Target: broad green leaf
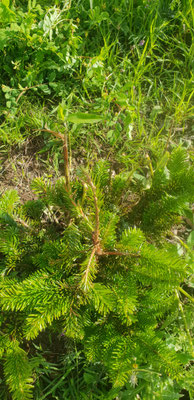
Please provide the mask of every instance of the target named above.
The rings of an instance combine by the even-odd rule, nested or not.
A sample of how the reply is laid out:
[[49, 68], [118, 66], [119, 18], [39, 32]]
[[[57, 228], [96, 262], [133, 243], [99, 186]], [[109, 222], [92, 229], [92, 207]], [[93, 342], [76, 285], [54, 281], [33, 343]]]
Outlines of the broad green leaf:
[[127, 133], [126, 131], [128, 139], [131, 140], [132, 140], [133, 125], [131, 124], [129, 124], [127, 129]]
[[3, 4], [7, 7], [9, 7], [9, 2], [10, 4], [9, 0], [2, 0], [2, 4]]
[[189, 236], [187, 240], [187, 244], [190, 245], [188, 246], [192, 248], [194, 245], [194, 231], [192, 231]]
[[76, 124], [97, 123], [103, 120], [105, 118], [101, 116], [96, 114], [83, 113], [77, 112], [79, 113], [70, 114], [67, 118], [68, 121]]
[[11, 90], [11, 88], [10, 87], [3, 84], [2, 87], [2, 91], [6, 93], [6, 92], [10, 92]]
[[46, 94], [50, 94], [51, 92], [50, 87], [49, 89], [48, 85], [44, 84], [40, 86], [40, 89]]
[[7, 108], [11, 108], [12, 103], [10, 102], [12, 101], [7, 101], [6, 104]]
[[64, 118], [63, 108], [61, 104], [59, 104], [58, 110], [58, 114], [60, 118], [64, 121], [65, 117]]
[[15, 13], [11, 10], [8, 8], [8, 3], [10, 2], [5, 0], [0, 2], [0, 22], [2, 23], [13, 22], [15, 19]]

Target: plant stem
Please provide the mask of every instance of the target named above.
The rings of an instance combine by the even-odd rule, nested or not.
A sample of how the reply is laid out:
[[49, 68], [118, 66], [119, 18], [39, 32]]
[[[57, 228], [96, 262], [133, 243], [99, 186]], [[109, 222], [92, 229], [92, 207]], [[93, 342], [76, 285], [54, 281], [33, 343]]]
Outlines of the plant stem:
[[53, 134], [54, 136], [62, 140], [63, 141], [64, 139], [62, 134], [58, 132], [48, 129], [44, 128], [40, 128], [42, 129], [34, 129], [34, 131], [41, 131]]
[[188, 294], [185, 290], [180, 287], [178, 287], [178, 290], [184, 294], [190, 301], [194, 303], [194, 298]]
[[17, 104], [19, 100], [23, 95], [24, 93], [25, 95], [25, 92], [31, 89], [39, 87], [44, 85], [46, 84], [36, 84], [38, 85], [34, 85], [30, 87], [26, 87], [22, 89], [19, 89], [23, 91], [18, 95], [18, 96], [16, 100], [16, 102]]
[[183, 320], [188, 339], [191, 349], [193, 356], [194, 354], [193, 345], [191, 336], [188, 328], [187, 323], [184, 312], [182, 304], [180, 300], [178, 290], [175, 290], [176, 297], [178, 301], [179, 305], [179, 309], [182, 315]]

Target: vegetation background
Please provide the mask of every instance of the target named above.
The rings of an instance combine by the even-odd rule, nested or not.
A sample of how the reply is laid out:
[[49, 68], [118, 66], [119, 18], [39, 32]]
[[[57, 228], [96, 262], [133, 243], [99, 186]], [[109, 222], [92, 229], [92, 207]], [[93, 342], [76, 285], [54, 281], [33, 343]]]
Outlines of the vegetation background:
[[0, 370], [0, 399], [4, 400], [119, 399], [192, 399], [194, 395], [192, 372], [193, 361], [192, 328], [192, 276], [193, 222], [192, 205], [194, 193], [193, 188], [192, 154], [193, 36], [194, 9], [191, 0], [27, 0], [0, 0], [0, 174], [0, 260], [1, 282], [0, 353], [2, 362]]

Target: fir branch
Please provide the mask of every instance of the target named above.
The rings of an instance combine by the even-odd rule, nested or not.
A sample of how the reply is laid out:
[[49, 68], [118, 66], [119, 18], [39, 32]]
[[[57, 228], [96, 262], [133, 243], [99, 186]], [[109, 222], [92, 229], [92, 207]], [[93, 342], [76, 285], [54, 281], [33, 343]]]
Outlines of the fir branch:
[[108, 287], [107, 287], [101, 283], [94, 283], [92, 291], [91, 296], [95, 309], [104, 316], [108, 314], [109, 312], [114, 310], [116, 306], [116, 297], [113, 291], [113, 290]]
[[70, 198], [72, 204], [81, 216], [87, 223], [88, 227], [90, 227], [90, 229], [94, 229], [93, 228], [88, 218], [83, 211], [82, 207], [78, 204], [75, 201], [71, 193], [70, 192], [66, 192], [69, 194], [69, 198]]
[[8, 349], [5, 361], [4, 370], [6, 381], [12, 394], [13, 400], [29, 400], [33, 398], [32, 390], [33, 386], [33, 380], [31, 376], [32, 374], [32, 369], [30, 363], [24, 350], [19, 347], [19, 343], [16, 341], [12, 341]]
[[153, 358], [153, 362], [154, 360], [154, 354], [157, 363], [159, 357], [160, 361], [161, 367], [163, 367], [168, 376], [172, 377], [174, 379], [178, 379], [178, 376], [180, 376], [182, 371], [181, 372], [180, 364], [176, 359], [176, 355], [177, 354], [172, 351], [166, 351], [167, 349], [164, 342], [160, 339], [152, 332], [152, 334], [150, 330], [149, 335], [145, 334], [138, 333], [138, 338], [140, 342], [144, 345], [144, 349], [141, 349], [144, 351], [152, 354]]
[[94, 246], [90, 255], [88, 262], [87, 260], [83, 263], [83, 267], [84, 267], [86, 262], [87, 262], [87, 265], [83, 272], [83, 276], [80, 285], [83, 289], [85, 291], [87, 291], [92, 285], [92, 279], [95, 275], [96, 269], [96, 256], [95, 258], [96, 252], [96, 246]]

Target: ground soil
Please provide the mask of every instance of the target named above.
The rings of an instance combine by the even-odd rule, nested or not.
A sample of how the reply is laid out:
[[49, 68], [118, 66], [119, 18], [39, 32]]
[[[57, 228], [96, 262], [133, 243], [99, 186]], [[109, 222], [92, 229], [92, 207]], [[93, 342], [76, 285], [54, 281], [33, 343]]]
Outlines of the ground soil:
[[0, 156], [1, 163], [0, 178], [0, 192], [1, 194], [8, 190], [17, 190], [22, 202], [36, 198], [30, 187], [30, 185], [33, 179], [40, 176], [44, 176], [44, 174], [48, 174], [48, 170], [47, 167], [42, 160], [46, 156], [38, 157], [38, 153], [42, 148], [44, 144], [42, 136], [37, 137], [29, 138], [25, 140], [22, 144], [11, 146], [5, 154], [5, 156], [3, 152]]

